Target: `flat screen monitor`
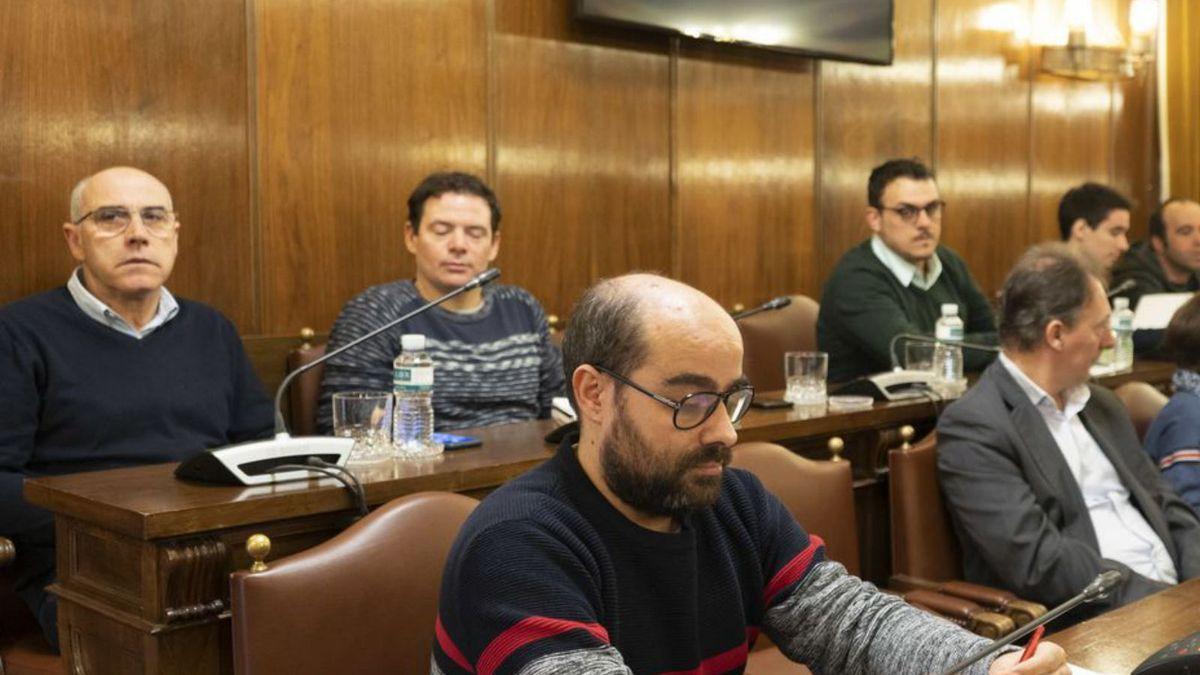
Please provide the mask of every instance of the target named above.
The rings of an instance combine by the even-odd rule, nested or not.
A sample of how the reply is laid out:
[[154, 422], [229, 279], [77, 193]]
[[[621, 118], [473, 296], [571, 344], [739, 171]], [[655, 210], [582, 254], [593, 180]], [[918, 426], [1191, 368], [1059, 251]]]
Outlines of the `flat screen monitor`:
[[683, 35], [699, 39], [744, 44], [824, 58], [890, 65], [893, 57], [893, 0], [576, 0], [576, 15], [581, 19], [623, 24]]

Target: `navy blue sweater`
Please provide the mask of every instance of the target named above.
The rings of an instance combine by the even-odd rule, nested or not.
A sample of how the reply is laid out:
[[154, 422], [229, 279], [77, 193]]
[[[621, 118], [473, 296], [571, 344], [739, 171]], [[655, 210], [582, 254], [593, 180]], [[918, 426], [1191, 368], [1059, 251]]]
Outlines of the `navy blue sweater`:
[[65, 286], [12, 303], [0, 310], [0, 535], [18, 536], [49, 525], [49, 514], [26, 503], [21, 495], [24, 476], [52, 475], [180, 460], [202, 449], [269, 435], [274, 425], [271, 404], [249, 364], [234, 326], [217, 311], [196, 302], [181, 300], [178, 315], [141, 340], [120, 333], [89, 318], [78, 308]]
[[688, 519], [677, 533], [661, 533], [640, 528], [611, 506], [586, 476], [568, 439], [551, 460], [497, 490], [482, 503], [462, 529], [449, 557], [443, 581], [434, 655], [441, 673], [517, 673], [530, 662], [552, 654], [607, 647], [615, 648], [634, 674], [698, 669], [705, 672], [741, 672], [766, 610], [787, 596], [825, 556], [820, 540], [805, 533], [753, 475], [736, 469], [726, 470], [719, 502]]

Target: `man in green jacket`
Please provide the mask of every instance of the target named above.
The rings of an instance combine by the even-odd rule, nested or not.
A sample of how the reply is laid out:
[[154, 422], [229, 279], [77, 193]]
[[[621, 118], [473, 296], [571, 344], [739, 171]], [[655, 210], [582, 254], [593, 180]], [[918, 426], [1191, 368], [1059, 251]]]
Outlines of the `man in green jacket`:
[[[968, 342], [996, 343], [993, 311], [959, 255], [939, 243], [944, 206], [932, 172], [917, 159], [892, 159], [873, 169], [868, 182], [866, 223], [874, 235], [845, 254], [824, 286], [818, 322], [818, 347], [829, 354], [829, 380], [836, 383], [891, 369], [890, 342], [900, 333], [932, 334], [943, 303], [957, 304]], [[979, 371], [993, 359], [993, 354], [964, 350], [966, 370]]]

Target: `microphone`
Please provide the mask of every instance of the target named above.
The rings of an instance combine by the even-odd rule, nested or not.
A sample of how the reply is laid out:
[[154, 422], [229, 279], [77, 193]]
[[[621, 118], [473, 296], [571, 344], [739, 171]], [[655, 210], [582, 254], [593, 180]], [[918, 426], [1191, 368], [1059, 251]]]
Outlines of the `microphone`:
[[282, 415], [283, 394], [297, 376], [362, 343], [373, 338], [405, 321], [466, 292], [483, 286], [500, 276], [499, 269], [491, 268], [475, 276], [465, 284], [423, 305], [288, 373], [277, 389], [274, 400], [275, 435], [273, 439], [237, 444], [203, 451], [184, 461], [176, 468], [175, 475], [179, 478], [234, 485], [258, 485], [306, 478], [319, 470], [317, 466], [341, 465], [345, 463], [354, 444], [354, 439], [316, 436], [292, 438]]
[[1135, 279], [1127, 279], [1107, 292], [1107, 298], [1111, 299], [1121, 293], [1134, 289], [1138, 284]]
[[1078, 594], [1037, 619], [1025, 625], [1006, 636], [995, 641], [985, 648], [956, 664], [948, 670], [944, 671], [944, 675], [952, 675], [968, 668], [975, 663], [1030, 633], [1037, 628], [1057, 618], [1081, 604], [1103, 598], [1125, 578], [1124, 573], [1118, 570], [1108, 570], [1098, 575]]
[[[903, 333], [899, 333], [894, 336], [889, 344], [889, 354], [893, 369], [900, 369], [901, 367], [896, 351], [896, 345], [900, 340], [905, 339], [910, 341], [934, 344], [940, 342], [934, 337], [926, 335]], [[955, 344], [965, 349], [995, 353], [999, 353], [1001, 349], [997, 346], [970, 342], [956, 342]]]
[[786, 307], [792, 303], [791, 297], [787, 296], [780, 296], [768, 301], [757, 307], [737, 313], [732, 315], [733, 320], [737, 321], [750, 316], [766, 311], [776, 310]]

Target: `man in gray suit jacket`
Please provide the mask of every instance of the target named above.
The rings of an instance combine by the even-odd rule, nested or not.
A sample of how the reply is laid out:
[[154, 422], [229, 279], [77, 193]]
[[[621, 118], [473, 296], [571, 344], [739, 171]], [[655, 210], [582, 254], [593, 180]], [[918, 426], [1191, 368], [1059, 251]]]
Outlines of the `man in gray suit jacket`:
[[1003, 354], [963, 398], [949, 407], [939, 421], [938, 474], [963, 552], [966, 579], [1006, 588], [1025, 598], [1054, 606], [1077, 594], [1100, 572], [1116, 568], [1126, 575], [1121, 587], [1078, 617], [1127, 603], [1200, 574], [1200, 517], [1171, 490], [1144, 453], [1124, 406], [1109, 390], [1087, 383], [1089, 367], [1103, 348], [1111, 347], [1110, 310], [1102, 282], [1089, 264], [1058, 243], [1030, 249], [1010, 273], [1002, 290], [999, 331]]

